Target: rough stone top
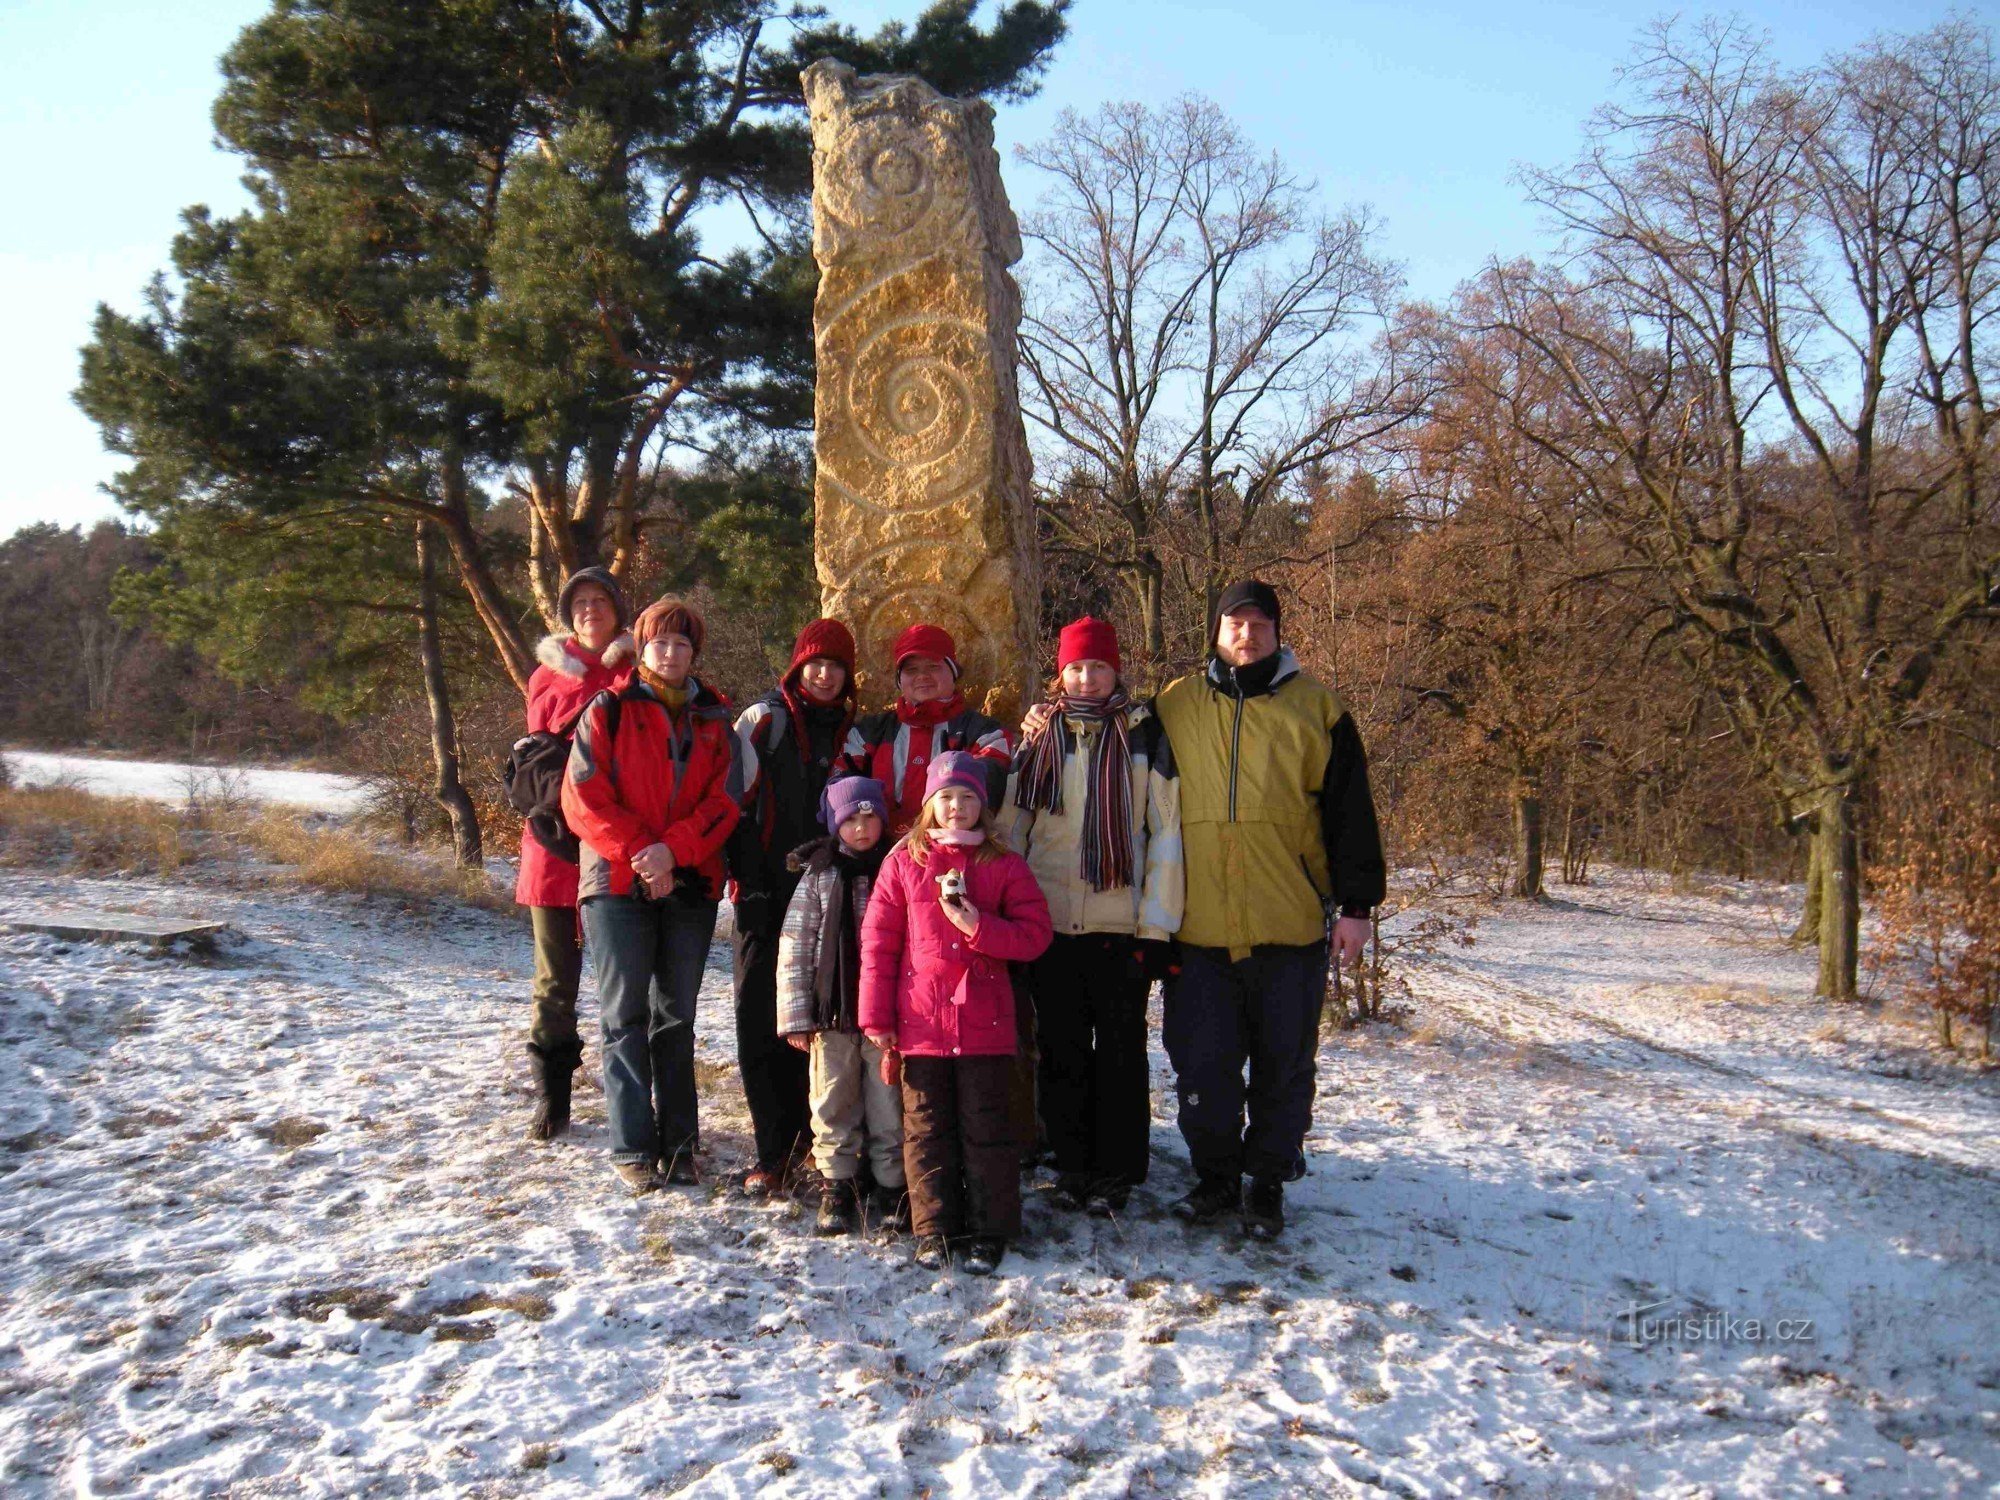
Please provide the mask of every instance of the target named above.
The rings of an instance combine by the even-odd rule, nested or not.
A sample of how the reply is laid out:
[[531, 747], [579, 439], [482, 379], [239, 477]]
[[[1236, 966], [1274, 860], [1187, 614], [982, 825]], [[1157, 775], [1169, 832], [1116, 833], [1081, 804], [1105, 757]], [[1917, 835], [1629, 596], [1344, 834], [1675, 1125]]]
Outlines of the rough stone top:
[[984, 250], [1010, 266], [1022, 255], [1018, 225], [1000, 185], [1000, 163], [994, 146], [992, 106], [986, 101], [945, 96], [923, 80], [911, 75], [860, 75], [843, 63], [823, 58], [801, 71], [814, 142], [814, 253], [823, 270], [845, 258], [911, 238]]

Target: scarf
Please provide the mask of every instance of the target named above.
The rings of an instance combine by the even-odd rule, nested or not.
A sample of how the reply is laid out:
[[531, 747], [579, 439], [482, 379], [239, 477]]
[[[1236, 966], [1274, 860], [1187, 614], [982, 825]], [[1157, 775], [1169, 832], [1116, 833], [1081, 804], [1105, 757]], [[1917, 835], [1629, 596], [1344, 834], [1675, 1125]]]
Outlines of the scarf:
[[855, 717], [854, 698], [850, 686], [831, 704], [821, 704], [805, 693], [795, 673], [789, 675], [779, 684], [779, 695], [788, 712], [801, 765], [810, 768], [813, 755], [813, 730], [832, 728], [831, 744], [835, 757], [839, 754]]
[[1122, 691], [1100, 700], [1060, 695], [1041, 731], [1030, 738], [1016, 757], [1016, 803], [1021, 809], [1063, 815], [1063, 767], [1075, 747], [1068, 724], [1071, 719], [1100, 725], [1087, 774], [1080, 844], [1080, 873], [1093, 889], [1100, 892], [1130, 886], [1134, 879], [1134, 854], [1131, 827], [1131, 762], [1127, 716], [1129, 700]]
[[964, 830], [935, 827], [928, 831], [933, 845], [967, 847], [976, 847], [984, 843], [986, 836], [984, 829], [978, 828]]
[[814, 989], [814, 1028], [852, 1032], [858, 1029], [858, 1002], [861, 965], [859, 933], [855, 915], [860, 905], [859, 896], [873, 881], [887, 851], [883, 841], [860, 855], [847, 850], [835, 837], [829, 863], [836, 876], [823, 916]]
[[953, 718], [965, 711], [965, 700], [962, 692], [955, 691], [947, 697], [913, 705], [898, 697], [894, 710], [901, 723], [914, 729], [932, 728]]
[[692, 695], [693, 677], [686, 678], [680, 686], [671, 685], [665, 678], [642, 665], [638, 673], [641, 680], [661, 701], [671, 719], [677, 720]]

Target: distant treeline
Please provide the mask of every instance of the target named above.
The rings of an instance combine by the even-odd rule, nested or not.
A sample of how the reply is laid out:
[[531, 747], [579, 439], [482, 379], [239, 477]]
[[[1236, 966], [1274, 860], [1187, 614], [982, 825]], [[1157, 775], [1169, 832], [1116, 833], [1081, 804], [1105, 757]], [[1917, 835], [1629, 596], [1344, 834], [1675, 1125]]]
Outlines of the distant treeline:
[[0, 741], [19, 745], [92, 747], [203, 758], [338, 757], [345, 735], [334, 717], [303, 705], [296, 690], [280, 680], [253, 683], [230, 679], [191, 645], [175, 644], [142, 615], [118, 612], [113, 602], [121, 573], [146, 574], [162, 561], [147, 537], [117, 522], [104, 520], [89, 529], [33, 524], [0, 542], [0, 629], [9, 646], [0, 659]]

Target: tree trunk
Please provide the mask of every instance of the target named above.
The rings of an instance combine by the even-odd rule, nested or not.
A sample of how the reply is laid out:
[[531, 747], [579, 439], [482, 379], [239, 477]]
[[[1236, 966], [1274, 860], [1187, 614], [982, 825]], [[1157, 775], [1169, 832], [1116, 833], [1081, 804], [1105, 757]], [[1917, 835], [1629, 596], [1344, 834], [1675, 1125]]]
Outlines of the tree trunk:
[[435, 555], [427, 525], [420, 522], [415, 530], [420, 590], [418, 616], [421, 660], [431, 723], [431, 736], [436, 775], [435, 797], [451, 819], [457, 864], [462, 869], [483, 870], [482, 838], [474, 806], [461, 781], [454, 715], [449, 698], [436, 611]]
[[1149, 685], [1156, 690], [1162, 686], [1165, 656], [1164, 627], [1164, 571], [1157, 559], [1148, 556], [1140, 580], [1140, 602], [1143, 636], [1151, 681]]
[[1543, 804], [1539, 779], [1527, 776], [1515, 777], [1512, 788], [1512, 807], [1514, 838], [1514, 872], [1511, 895], [1538, 900], [1544, 893], [1544, 847]]
[[1856, 813], [1858, 786], [1850, 780], [1824, 788], [1815, 821], [1815, 857], [1820, 865], [1821, 904], [1818, 931], [1819, 968], [1816, 994], [1834, 1000], [1858, 999], [1858, 943], [1860, 918], [1859, 841]]
[[1821, 845], [1813, 824], [1808, 821], [1808, 849], [1804, 907], [1801, 918], [1789, 940], [1794, 946], [1818, 943], [1824, 904], [1824, 883]]
[[478, 616], [492, 638], [504, 669], [524, 695], [535, 664], [532, 650], [483, 553], [469, 513], [470, 486], [464, 468], [462, 453], [454, 446], [447, 451], [441, 469], [443, 497], [436, 521], [451, 549], [461, 579]]

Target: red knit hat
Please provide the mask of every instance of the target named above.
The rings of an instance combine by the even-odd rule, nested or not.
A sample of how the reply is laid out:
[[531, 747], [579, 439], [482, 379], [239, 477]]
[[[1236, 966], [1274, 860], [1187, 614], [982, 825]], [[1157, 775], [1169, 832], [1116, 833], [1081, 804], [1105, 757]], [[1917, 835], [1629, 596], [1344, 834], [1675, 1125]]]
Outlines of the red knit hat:
[[1098, 660], [1106, 662], [1116, 670], [1123, 670], [1115, 629], [1112, 623], [1086, 615], [1065, 626], [1059, 636], [1057, 666], [1059, 671], [1073, 662], [1085, 660]]
[[806, 625], [797, 637], [787, 675], [816, 658], [830, 659], [839, 663], [852, 679], [856, 660], [856, 646], [849, 628], [836, 618], [818, 618]]
[[946, 663], [955, 679], [961, 674], [957, 659], [955, 643], [951, 635], [941, 627], [919, 622], [907, 628], [897, 637], [893, 652], [895, 670], [900, 672], [903, 662], [911, 656], [926, 656], [938, 658]]

